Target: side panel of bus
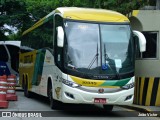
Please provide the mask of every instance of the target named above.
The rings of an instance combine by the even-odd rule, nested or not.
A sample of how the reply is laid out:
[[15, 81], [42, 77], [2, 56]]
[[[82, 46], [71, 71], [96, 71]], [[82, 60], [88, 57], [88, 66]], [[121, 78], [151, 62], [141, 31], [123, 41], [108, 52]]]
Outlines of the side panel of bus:
[[52, 90], [54, 89], [54, 85], [56, 85], [57, 76], [56, 71], [57, 73], [55, 64], [54, 59], [54, 57], [52, 53], [48, 50], [45, 51], [44, 62], [42, 70], [43, 69], [41, 76], [41, 81], [39, 81], [39, 89], [38, 87], [39, 91], [39, 95], [40, 94], [44, 96], [48, 96], [47, 92], [49, 84], [51, 86], [52, 86], [53, 89]]
[[26, 82], [27, 79], [28, 81], [28, 87], [31, 88], [32, 86], [32, 81], [34, 70], [36, 58], [37, 50], [34, 50], [34, 51], [21, 54], [20, 53], [19, 62], [20, 60], [19, 66], [19, 70], [20, 80], [19, 82], [22, 87], [24, 87], [24, 86]]
[[60, 87], [61, 89], [61, 80], [59, 76], [61, 76], [62, 72], [61, 73], [56, 65], [55, 65], [53, 53], [52, 55], [51, 51], [44, 49], [39, 49], [41, 50], [37, 50], [30, 52], [24, 53], [20, 55], [20, 69], [19, 67], [20, 75], [20, 83], [22, 87], [27, 83], [26, 81], [28, 81], [28, 89], [30, 91], [47, 97], [48, 96], [47, 92], [49, 84], [50, 85], [51, 85], [53, 89], [53, 97], [56, 97], [58, 93], [57, 91]]

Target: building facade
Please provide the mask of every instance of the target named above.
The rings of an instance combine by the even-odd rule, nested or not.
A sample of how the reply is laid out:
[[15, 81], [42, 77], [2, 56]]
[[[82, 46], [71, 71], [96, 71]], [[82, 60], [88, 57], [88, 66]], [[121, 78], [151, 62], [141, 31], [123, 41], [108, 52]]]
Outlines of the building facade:
[[142, 53], [137, 52], [135, 67], [135, 73], [136, 77], [135, 88], [136, 86], [135, 92], [135, 96], [134, 103], [136, 104], [145, 105], [156, 106], [160, 106], [160, 46], [160, 20], [160, 10], [133, 10], [133, 12], [129, 14], [129, 18], [131, 22], [132, 29], [135, 30], [141, 31], [145, 36], [146, 38], [146, 52]]

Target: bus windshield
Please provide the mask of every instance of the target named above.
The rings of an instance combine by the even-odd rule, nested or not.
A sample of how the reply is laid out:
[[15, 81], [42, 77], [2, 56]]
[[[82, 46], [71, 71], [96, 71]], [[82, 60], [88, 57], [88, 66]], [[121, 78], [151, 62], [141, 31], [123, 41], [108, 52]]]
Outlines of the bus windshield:
[[70, 74], [86, 78], [85, 76], [90, 76], [90, 78], [95, 79], [107, 79], [105, 78], [114, 79], [118, 79], [122, 78], [131, 77], [132, 74], [133, 76], [134, 68], [134, 55], [133, 44], [131, 38], [131, 33], [130, 26], [127, 24], [115, 24], [93, 23], [89, 23], [70, 21], [66, 21], [64, 26], [65, 26], [66, 37], [65, 46], [65, 56], [64, 61], [66, 71]]

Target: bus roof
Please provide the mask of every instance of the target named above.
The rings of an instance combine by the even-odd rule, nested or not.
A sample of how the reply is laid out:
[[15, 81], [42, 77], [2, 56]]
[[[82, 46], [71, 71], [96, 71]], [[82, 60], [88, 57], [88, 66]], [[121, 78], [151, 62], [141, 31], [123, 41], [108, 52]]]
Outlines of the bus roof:
[[0, 45], [10, 45], [20, 47], [21, 45], [21, 41], [0, 41]]
[[129, 22], [129, 19], [125, 16], [117, 12], [110, 10], [99, 9], [85, 8], [69, 7], [61, 7], [59, 8], [58, 8], [50, 13], [46, 16], [41, 19], [37, 22], [30, 28], [23, 32], [23, 35], [31, 31], [44, 23], [50, 19], [54, 14], [58, 14], [62, 16], [62, 17], [66, 19], [77, 20], [89, 21], [102, 22], [111, 22], [115, 23], [120, 22]]
[[80, 20], [89, 21], [106, 22], [129, 22], [128, 18], [125, 16], [117, 12], [109, 10], [99, 9], [85, 8], [69, 7], [60, 7], [62, 8], [58, 8], [54, 11], [57, 13], [61, 14], [62, 17], [67, 19]]

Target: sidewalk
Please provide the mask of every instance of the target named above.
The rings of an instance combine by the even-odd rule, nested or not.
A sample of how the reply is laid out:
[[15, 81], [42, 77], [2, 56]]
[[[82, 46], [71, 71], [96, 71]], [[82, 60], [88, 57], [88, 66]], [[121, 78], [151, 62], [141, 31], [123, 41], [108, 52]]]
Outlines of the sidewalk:
[[16, 91], [23, 91], [22, 87], [18, 86], [16, 86]]
[[147, 106], [137, 105], [133, 104], [133, 105], [119, 106], [122, 107], [130, 109], [141, 112], [146, 112], [151, 113], [158, 112], [158, 117], [160, 117], [160, 106]]
[[138, 105], [132, 104], [134, 105], [121, 106], [122, 107], [128, 108], [131, 109], [142, 112], [146, 111], [145, 112], [159, 111], [160, 111], [160, 106], [146, 106]]

